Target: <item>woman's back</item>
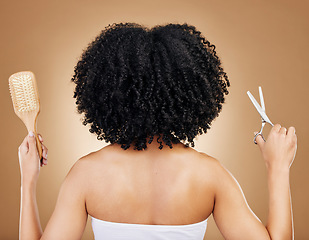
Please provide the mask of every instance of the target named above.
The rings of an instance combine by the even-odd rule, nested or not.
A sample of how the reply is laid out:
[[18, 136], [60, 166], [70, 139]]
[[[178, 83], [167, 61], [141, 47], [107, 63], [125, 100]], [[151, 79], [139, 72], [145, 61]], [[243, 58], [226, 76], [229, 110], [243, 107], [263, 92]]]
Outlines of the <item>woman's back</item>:
[[124, 150], [117, 146], [108, 146], [97, 152], [88, 155], [85, 160], [89, 163], [89, 170], [86, 194], [86, 205], [88, 213], [92, 217], [106, 221], [122, 223], [148, 224], [155, 225], [179, 225], [190, 224], [200, 222], [208, 218], [212, 211], [214, 202], [214, 190], [212, 186], [213, 180], [210, 167], [212, 161], [210, 157], [200, 153], [191, 148], [185, 148], [183, 144], [178, 144], [172, 149], [159, 150], [155, 144], [151, 144], [149, 148], [145, 151]]

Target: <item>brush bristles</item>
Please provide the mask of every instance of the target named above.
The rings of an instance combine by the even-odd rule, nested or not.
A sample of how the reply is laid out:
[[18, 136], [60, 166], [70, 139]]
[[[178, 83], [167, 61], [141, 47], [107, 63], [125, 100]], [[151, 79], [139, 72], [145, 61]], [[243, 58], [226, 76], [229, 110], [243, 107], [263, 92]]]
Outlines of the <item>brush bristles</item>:
[[15, 110], [15, 111], [20, 112], [26, 112], [34, 110], [38, 107], [38, 101], [35, 90], [34, 80], [30, 73], [26, 72], [23, 72], [12, 75], [9, 80], [9, 87], [12, 100]]

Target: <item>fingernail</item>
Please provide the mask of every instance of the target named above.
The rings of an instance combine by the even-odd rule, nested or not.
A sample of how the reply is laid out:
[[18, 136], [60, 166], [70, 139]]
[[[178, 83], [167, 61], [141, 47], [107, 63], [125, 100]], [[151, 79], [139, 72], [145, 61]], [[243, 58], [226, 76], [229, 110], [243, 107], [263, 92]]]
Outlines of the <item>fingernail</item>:
[[47, 158], [48, 154], [47, 156], [47, 152], [45, 155], [45, 158]]
[[31, 137], [35, 136], [34, 135], [34, 134], [31, 130], [29, 133], [30, 138]]

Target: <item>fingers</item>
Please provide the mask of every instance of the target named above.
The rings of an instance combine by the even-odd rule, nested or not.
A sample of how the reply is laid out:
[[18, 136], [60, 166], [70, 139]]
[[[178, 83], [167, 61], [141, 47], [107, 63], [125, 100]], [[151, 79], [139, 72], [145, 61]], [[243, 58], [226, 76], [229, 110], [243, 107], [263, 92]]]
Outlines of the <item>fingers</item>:
[[282, 134], [284, 134], [291, 137], [294, 135], [295, 135], [295, 128], [293, 126], [289, 127], [288, 131], [285, 127], [283, 127], [282, 128], [280, 124], [275, 124], [272, 129], [272, 131], [274, 131], [278, 132]]
[[287, 134], [287, 136], [292, 137], [294, 135], [295, 135], [296, 130], [295, 129], [292, 125], [291, 127], [289, 127]]
[[43, 166], [48, 164], [48, 160], [44, 158], [42, 158], [42, 160], [40, 164], [41, 167], [43, 167]]
[[287, 136], [290, 140], [291, 141], [291, 145], [293, 146], [297, 145], [297, 140], [296, 131], [294, 127], [292, 126], [290, 127], [289, 128], [287, 134]]
[[[257, 144], [260, 148], [263, 148], [265, 142], [260, 134], [256, 136], [255, 140]], [[255, 136], [258, 132], [254, 132]]]
[[292, 141], [290, 141], [292, 145], [296, 145], [297, 143], [296, 131], [294, 127], [292, 126], [288, 128], [288, 131], [285, 127], [281, 127], [281, 125], [279, 124], [275, 124], [272, 129], [271, 131], [277, 132], [283, 135], [289, 139]]
[[29, 149], [28, 148], [28, 134], [24, 139], [22, 143], [20, 145], [18, 149], [20, 153], [27, 153]]
[[43, 159], [46, 159], [47, 161], [47, 156], [48, 150], [46, 146], [42, 143], [41, 142], [42, 148], [42, 155]]
[[42, 156], [41, 167], [48, 164], [47, 154], [48, 150], [45, 145], [44, 146], [41, 142], [42, 148]]
[[281, 130], [281, 125], [277, 123], [278, 124], [276, 124], [272, 127], [271, 131], [279, 132], [280, 128]]
[[29, 152], [31, 154], [35, 154], [37, 151], [36, 143], [36, 139], [33, 132], [30, 131], [28, 135]]
[[42, 160], [41, 167], [48, 164], [48, 160], [47, 158], [48, 152], [48, 148], [41, 142], [43, 142], [43, 138], [42, 138], [41, 134], [37, 133], [39, 134], [37, 134], [41, 143], [42, 147], [42, 155], [43, 159]]
[[42, 138], [41, 134], [38, 133], [37, 135], [38, 135], [40, 141], [43, 142], [43, 138]]
[[[289, 133], [286, 128], [281, 126], [282, 125], [278, 123], [274, 125], [273, 126], [270, 133], [280, 133], [280, 134], [288, 136], [288, 133], [291, 134], [295, 134], [295, 130], [294, 127], [290, 127], [289, 129]], [[265, 142], [262, 137], [261, 135], [257, 135], [255, 141], [256, 139], [256, 141], [260, 148], [262, 148], [264, 146]], [[258, 132], [254, 132], [255, 136], [257, 133]]]
[[284, 127], [283, 127], [278, 123], [276, 124], [272, 127], [271, 131], [283, 134], [284, 135], [288, 134], [287, 133], [287, 129]]
[[287, 129], [285, 127], [281, 127], [279, 131], [279, 133], [286, 135], [287, 133]]
[[[36, 136], [35, 138], [34, 134], [30, 134], [30, 131], [26, 137], [25, 137], [23, 141], [20, 145], [18, 149], [18, 153], [20, 157], [20, 154], [26, 155], [24, 154], [38, 154], [38, 152], [36, 144]], [[41, 134], [37, 134], [41, 144], [42, 148], [42, 161], [40, 161], [40, 165], [41, 167], [45, 165], [47, 165], [48, 161], [47, 158], [48, 152], [48, 148], [42, 143], [43, 141]]]

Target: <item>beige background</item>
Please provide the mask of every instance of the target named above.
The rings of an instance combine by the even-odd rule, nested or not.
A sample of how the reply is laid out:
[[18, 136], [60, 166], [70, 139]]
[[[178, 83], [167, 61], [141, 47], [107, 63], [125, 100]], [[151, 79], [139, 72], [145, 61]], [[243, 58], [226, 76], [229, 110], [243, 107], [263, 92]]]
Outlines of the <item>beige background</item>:
[[[0, 208], [0, 239], [18, 239], [18, 231], [20, 188], [20, 175], [18, 162], [17, 149], [27, 132], [22, 122], [14, 113], [8, 89], [8, 77], [16, 71], [31, 70], [36, 74], [41, 102], [41, 112], [38, 118], [38, 132], [42, 134], [49, 149], [49, 165], [41, 170], [37, 191], [37, 197], [42, 226], [44, 229], [54, 208], [61, 183], [72, 165], [79, 157], [105, 146], [106, 142], [100, 142], [80, 122], [81, 117], [76, 113], [73, 92], [74, 85], [70, 81], [74, 66], [83, 49], [109, 23], [130, 21], [144, 24], [149, 27], [170, 22], [175, 23], [186, 23], [194, 25], [215, 45], [231, 82], [230, 93], [219, 117], [213, 124], [209, 132], [197, 138], [195, 148], [219, 159], [234, 175], [241, 185], [248, 202], [254, 212], [265, 224], [267, 217], [267, 193], [266, 170], [258, 148], [253, 142], [253, 132], [260, 129], [261, 123], [260, 118], [245, 92], [249, 90], [258, 99], [258, 85], [262, 86], [268, 115], [272, 121], [286, 127], [295, 126], [298, 138], [298, 149], [294, 163], [291, 169], [291, 186], [294, 214], [295, 233], [296, 239], [308, 239], [307, 230], [309, 213], [308, 202], [308, 142], [309, 131], [307, 124], [309, 120], [307, 75], [309, 34], [308, 27], [308, 2], [300, 0], [294, 1], [248, 1], [244, 0], [224, 1], [162, 1], [67, 1], [34, 1], [1, 1], [0, 12], [1, 40], [0, 77], [1, 128], [0, 185], [1, 189]], [[209, 223], [205, 239], [223, 239], [210, 216]], [[93, 239], [89, 217], [83, 239]], [[269, 132], [270, 126], [266, 125], [265, 136]]]

